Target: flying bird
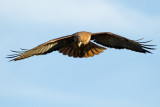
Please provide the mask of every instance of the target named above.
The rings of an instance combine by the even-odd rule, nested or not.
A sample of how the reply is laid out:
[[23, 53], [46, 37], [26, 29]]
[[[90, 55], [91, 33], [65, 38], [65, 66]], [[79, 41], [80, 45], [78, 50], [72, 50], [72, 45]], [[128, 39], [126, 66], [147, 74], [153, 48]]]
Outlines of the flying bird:
[[64, 55], [68, 55], [69, 57], [80, 58], [85, 58], [92, 57], [101, 53], [105, 50], [106, 50], [106, 47], [118, 49], [126, 49], [131, 50], [136, 52], [145, 53], [152, 53], [148, 50], [153, 50], [152, 46], [156, 46], [154, 45], [145, 45], [145, 43], [151, 42], [149, 41], [143, 42], [139, 42], [139, 40], [135, 41], [118, 35], [110, 32], [106, 32], [94, 33], [82, 31], [83, 32], [78, 32], [71, 35], [65, 36], [55, 39], [49, 41], [37, 46], [30, 50], [22, 49], [22, 51], [11, 51], [15, 53], [16, 54], [10, 55], [9, 54], [7, 58], [12, 58], [11, 62], [12, 61], [15, 61], [20, 60], [31, 57], [35, 55], [44, 55], [50, 53], [54, 51], [58, 51]]

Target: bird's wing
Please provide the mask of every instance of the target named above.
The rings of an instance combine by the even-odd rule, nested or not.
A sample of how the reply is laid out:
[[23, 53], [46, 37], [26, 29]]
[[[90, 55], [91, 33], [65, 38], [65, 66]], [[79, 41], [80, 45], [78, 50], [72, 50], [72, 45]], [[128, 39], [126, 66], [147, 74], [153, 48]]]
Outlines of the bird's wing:
[[128, 39], [124, 37], [117, 35], [113, 33], [107, 32], [102, 32], [100, 33], [92, 33], [91, 40], [94, 40], [94, 42], [98, 43], [104, 46], [117, 49], [127, 49], [138, 52], [145, 53], [152, 53], [148, 50], [156, 49], [151, 47], [156, 45], [145, 45], [144, 43], [150, 42], [151, 41], [141, 42], [140, 42]]
[[7, 58], [12, 58], [11, 62], [12, 61], [15, 61], [23, 59], [36, 55], [43, 55], [51, 52], [54, 51], [58, 50], [64, 46], [67, 45], [73, 41], [73, 36], [75, 35], [68, 35], [70, 36], [66, 36], [51, 40], [42, 44], [37, 46], [38, 47], [36, 47], [32, 49], [28, 50], [21, 49], [24, 51], [11, 51], [16, 53], [17, 54], [10, 55], [9, 54]]

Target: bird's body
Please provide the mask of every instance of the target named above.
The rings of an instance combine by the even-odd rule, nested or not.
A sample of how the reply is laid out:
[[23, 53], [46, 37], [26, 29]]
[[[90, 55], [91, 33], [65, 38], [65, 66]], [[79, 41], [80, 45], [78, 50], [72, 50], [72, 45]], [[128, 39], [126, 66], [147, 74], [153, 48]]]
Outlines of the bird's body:
[[23, 59], [36, 55], [44, 55], [51, 52], [56, 51], [58, 51], [64, 55], [67, 55], [71, 57], [77, 58], [77, 57], [81, 58], [85, 57], [85, 58], [89, 57], [93, 57], [93, 56], [103, 52], [106, 48], [98, 45], [92, 42], [95, 42], [104, 46], [117, 49], [127, 49], [138, 52], [145, 53], [152, 53], [146, 49], [153, 49], [155, 48], [150, 48], [150, 46], [155, 46], [153, 45], [145, 45], [142, 43], [146, 43], [150, 41], [144, 42], [139, 42], [131, 40], [115, 34], [109, 32], [93, 33], [82, 31], [83, 32], [78, 32], [68, 36], [66, 36], [51, 40], [40, 45], [32, 49], [23, 51], [22, 52], [14, 51], [13, 52], [19, 53], [17, 54], [11, 55], [7, 58], [14, 58], [13, 61], [15, 61]]
[[91, 35], [93, 33], [82, 31], [84, 32], [78, 32], [74, 34], [73, 35], [74, 39], [73, 39], [74, 41], [70, 43], [71, 44], [65, 46], [61, 48], [60, 48], [59, 52], [62, 53], [64, 54], [62, 55], [66, 55], [76, 57], [74, 58], [81, 57], [79, 58], [86, 57], [84, 58], [90, 57], [94, 57], [92, 56], [97, 55], [105, 50], [106, 48], [99, 46], [91, 42], [90, 43]]

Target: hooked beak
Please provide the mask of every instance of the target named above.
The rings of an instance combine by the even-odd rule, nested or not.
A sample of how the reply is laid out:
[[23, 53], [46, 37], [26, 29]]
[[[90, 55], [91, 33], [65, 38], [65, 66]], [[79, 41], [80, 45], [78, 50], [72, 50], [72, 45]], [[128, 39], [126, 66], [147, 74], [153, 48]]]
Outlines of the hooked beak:
[[82, 44], [82, 42], [79, 42], [78, 44], [79, 48]]

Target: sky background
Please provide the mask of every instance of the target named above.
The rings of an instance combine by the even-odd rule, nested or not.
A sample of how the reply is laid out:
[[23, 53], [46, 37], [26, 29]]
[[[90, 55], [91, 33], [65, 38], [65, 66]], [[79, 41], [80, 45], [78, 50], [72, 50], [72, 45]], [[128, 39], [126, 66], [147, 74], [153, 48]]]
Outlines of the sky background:
[[[0, 0], [0, 61], [0, 107], [160, 107], [160, 47], [160, 0], [88, 0]], [[100, 32], [111, 32], [135, 40], [142, 38], [146, 38], [142, 41], [149, 40], [154, 40], [147, 44], [156, 44], [156, 50], [152, 51], [155, 54], [144, 54], [126, 50], [107, 49], [104, 53], [91, 58], [83, 59], [66, 57], [56, 52], [42, 56], [37, 56], [27, 59], [15, 62], [8, 62], [9, 59], [5, 59], [6, 55], [12, 54], [11, 50], [18, 50], [21, 48], [29, 49], [34, 47], [49, 40], [74, 33], [79, 31]]]

